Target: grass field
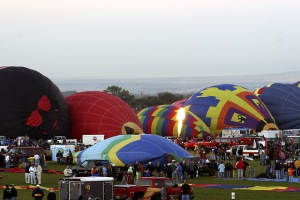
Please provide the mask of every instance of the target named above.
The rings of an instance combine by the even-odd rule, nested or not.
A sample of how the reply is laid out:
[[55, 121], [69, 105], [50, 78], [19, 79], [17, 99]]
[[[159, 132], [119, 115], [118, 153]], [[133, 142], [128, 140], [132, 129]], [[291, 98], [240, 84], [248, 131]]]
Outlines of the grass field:
[[[194, 191], [195, 195], [195, 200], [226, 200], [231, 199], [231, 193], [235, 192], [236, 199], [249, 200], [254, 200], [295, 199], [300, 199], [300, 192], [279, 192], [271, 191], [240, 189], [218, 189], [214, 188], [202, 187], [193, 186]], [[226, 179], [218, 179], [217, 176], [212, 176], [204, 175], [197, 178], [193, 180], [187, 180], [192, 184], [214, 184], [240, 186], [248, 186], [275, 187], [292, 187], [299, 188], [300, 184], [296, 183], [292, 183], [269, 181], [258, 181]], [[14, 183], [16, 187], [17, 186], [25, 186], [25, 179], [23, 173], [12, 173], [0, 172], [0, 176], [4, 177], [0, 180], [2, 185]], [[57, 174], [42, 174], [42, 187], [51, 187], [58, 188], [58, 179], [63, 177], [63, 175]], [[18, 199], [23, 200], [32, 199], [31, 194], [33, 190], [22, 189], [18, 189]], [[255, 168], [256, 174], [257, 175], [265, 171], [265, 167], [260, 167], [258, 161], [249, 161], [250, 165]], [[63, 171], [66, 165], [58, 165], [54, 162], [50, 162], [46, 169], [51, 169], [59, 171]], [[45, 199], [49, 191], [44, 191], [45, 195], [44, 199]], [[120, 184], [116, 180], [115, 184]], [[1, 189], [1, 194], [3, 194], [3, 189]], [[58, 198], [58, 191], [57, 194], [57, 200]]]

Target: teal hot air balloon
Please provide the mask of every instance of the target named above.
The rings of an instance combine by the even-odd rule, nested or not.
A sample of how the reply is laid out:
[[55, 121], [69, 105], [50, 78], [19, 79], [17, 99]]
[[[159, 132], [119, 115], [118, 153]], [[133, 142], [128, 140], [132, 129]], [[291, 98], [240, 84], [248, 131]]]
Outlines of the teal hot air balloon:
[[163, 137], [157, 135], [145, 134], [138, 135], [120, 135], [109, 138], [90, 147], [80, 152], [74, 154], [74, 161], [79, 164], [88, 159], [104, 159], [109, 161], [117, 166], [123, 166], [126, 164], [130, 164], [134, 165], [138, 161], [144, 164], [151, 162], [153, 163], [160, 162], [162, 165], [167, 163], [170, 158], [179, 161], [183, 160], [183, 159], [192, 157], [193, 156], [180, 146], [173, 142]]

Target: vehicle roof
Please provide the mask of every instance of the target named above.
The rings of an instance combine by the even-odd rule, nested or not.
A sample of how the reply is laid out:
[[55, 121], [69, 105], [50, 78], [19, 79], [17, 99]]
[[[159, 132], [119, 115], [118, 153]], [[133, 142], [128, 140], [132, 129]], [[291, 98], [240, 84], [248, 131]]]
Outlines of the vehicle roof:
[[115, 179], [112, 177], [71, 177], [67, 178], [63, 178], [66, 180], [73, 181], [77, 181], [75, 180], [80, 181], [78, 180], [83, 181], [112, 181]]
[[162, 177], [139, 177], [139, 179], [168, 179], [170, 178]]
[[43, 149], [43, 147], [12, 147], [12, 149]]

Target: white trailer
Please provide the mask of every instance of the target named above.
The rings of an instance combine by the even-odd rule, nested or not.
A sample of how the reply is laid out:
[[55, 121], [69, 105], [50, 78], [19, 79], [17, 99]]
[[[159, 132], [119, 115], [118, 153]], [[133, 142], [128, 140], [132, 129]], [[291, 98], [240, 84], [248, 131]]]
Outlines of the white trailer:
[[234, 138], [247, 137], [251, 136], [253, 137], [255, 136], [252, 129], [248, 128], [226, 128], [222, 130], [221, 137], [224, 138]]
[[85, 145], [93, 145], [104, 140], [104, 135], [82, 135], [82, 143]]
[[259, 131], [258, 136], [263, 137], [269, 139], [282, 138], [282, 131], [280, 130], [264, 130], [260, 132]]
[[110, 177], [72, 177], [70, 178], [65, 178], [59, 179], [59, 199], [62, 200], [75, 200], [79, 199], [79, 197], [83, 200], [113, 200], [113, 193], [114, 183], [113, 185], [114, 178]]

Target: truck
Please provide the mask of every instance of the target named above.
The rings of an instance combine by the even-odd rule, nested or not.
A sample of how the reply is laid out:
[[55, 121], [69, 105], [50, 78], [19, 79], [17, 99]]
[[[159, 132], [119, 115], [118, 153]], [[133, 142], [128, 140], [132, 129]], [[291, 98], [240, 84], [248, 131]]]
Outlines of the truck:
[[93, 145], [104, 140], [104, 135], [82, 135], [82, 143], [87, 146], [92, 145]]
[[275, 139], [276, 138], [281, 138], [283, 137], [282, 132], [281, 130], [264, 130], [260, 132], [259, 131], [258, 136], [263, 137], [268, 139], [268, 141], [271, 141]]
[[[95, 166], [98, 168], [102, 168], [103, 165], [107, 165], [109, 164], [109, 160], [91, 159], [91, 160], [87, 160], [83, 161], [80, 165], [76, 165], [72, 166], [72, 176], [75, 177], [80, 177], [91, 176], [91, 172], [94, 165]], [[120, 181], [122, 180], [125, 169], [125, 166], [112, 166], [113, 173], [115, 178], [116, 178]]]
[[228, 138], [233, 138], [244, 137], [255, 136], [253, 130], [249, 128], [244, 128], [240, 127], [242, 128], [227, 128], [223, 129], [221, 133], [221, 137]]
[[[226, 149], [226, 153], [229, 157], [229, 155], [234, 156], [238, 156], [238, 150], [241, 149], [242, 149], [242, 156], [249, 157], [255, 159], [253, 158], [258, 158], [259, 156], [259, 154], [260, 150], [256, 148], [251, 147], [253, 146], [243, 145], [237, 145], [235, 146], [231, 146], [231, 148], [227, 150]], [[264, 151], [263, 149], [262, 151]]]
[[76, 146], [77, 142], [77, 139], [68, 139], [64, 136], [55, 136], [51, 139], [48, 139], [47, 142], [49, 144], [53, 143], [56, 144], [75, 144]]
[[75, 200], [79, 199], [79, 197], [83, 200], [91, 200], [89, 199], [98, 200], [113, 200], [113, 183], [114, 179], [111, 177], [72, 177], [68, 178], [65, 178], [59, 179], [59, 199], [62, 200]]
[[[135, 200], [142, 199], [148, 188], [160, 188], [160, 189], [164, 187], [167, 194], [167, 199], [172, 199], [177, 200], [181, 199], [181, 187], [177, 184], [171, 179], [164, 177], [141, 177], [137, 180], [135, 185], [114, 185], [114, 198], [117, 199], [130, 199]], [[159, 195], [154, 199], [160, 199], [160, 193], [156, 194]], [[191, 194], [191, 199], [193, 199], [194, 198], [193, 191]]]

